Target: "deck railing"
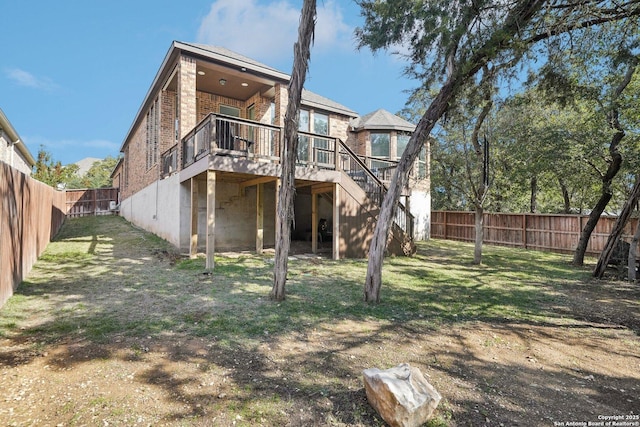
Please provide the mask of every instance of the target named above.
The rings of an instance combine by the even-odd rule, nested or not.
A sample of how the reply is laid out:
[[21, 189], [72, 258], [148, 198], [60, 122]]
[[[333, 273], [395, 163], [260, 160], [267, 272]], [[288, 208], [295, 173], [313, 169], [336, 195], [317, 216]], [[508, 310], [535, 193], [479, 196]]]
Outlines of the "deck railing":
[[168, 150], [164, 152], [161, 156], [161, 178], [167, 177], [178, 171], [178, 145], [176, 144]]
[[357, 155], [363, 162], [376, 176], [376, 177], [386, 185], [386, 184], [390, 183], [392, 177], [397, 167], [398, 162], [393, 160], [377, 157], [367, 156]]
[[[238, 118], [210, 113], [182, 140], [182, 169], [211, 154], [242, 156], [252, 159], [280, 163], [280, 142], [282, 135], [281, 128]], [[300, 131], [298, 134], [299, 140], [297, 165], [310, 166], [326, 169], [336, 169], [343, 170], [363, 189], [372, 202], [379, 206], [387, 190], [385, 183], [389, 183], [397, 166], [397, 161], [380, 158], [357, 155], [343, 142], [337, 138]], [[393, 221], [409, 236], [413, 237], [414, 216], [400, 202]], [[177, 145], [162, 155], [162, 177], [167, 176], [177, 169], [178, 160]]]
[[325, 136], [306, 132], [298, 131], [298, 141], [297, 164], [302, 165], [313, 166], [325, 169], [336, 169], [336, 147], [337, 139], [333, 137]]
[[[209, 154], [220, 154], [235, 155], [264, 160], [276, 163], [280, 162], [280, 150], [281, 128], [274, 126], [228, 116], [218, 115], [211, 113], [194, 128], [183, 140], [183, 167], [186, 167]], [[335, 169], [335, 162], [336, 138], [305, 132], [299, 132], [298, 160], [296, 164], [319, 167], [326, 169]]]
[[204, 119], [182, 140], [183, 148], [183, 158], [182, 167], [186, 167], [211, 153], [246, 156], [252, 158], [260, 158], [275, 162], [279, 162], [279, 145], [281, 129], [278, 127], [259, 123], [229, 116], [218, 115], [211, 113]]

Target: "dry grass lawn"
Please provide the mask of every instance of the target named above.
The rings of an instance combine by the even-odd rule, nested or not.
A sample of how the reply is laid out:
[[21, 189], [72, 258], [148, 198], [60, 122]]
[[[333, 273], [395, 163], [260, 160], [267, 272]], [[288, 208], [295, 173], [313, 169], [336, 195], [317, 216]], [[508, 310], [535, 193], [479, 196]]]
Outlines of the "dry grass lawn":
[[205, 274], [203, 259], [182, 259], [163, 241], [114, 216], [69, 220], [14, 296], [0, 310], [0, 379], [2, 386], [0, 424], [12, 426], [92, 426], [125, 425], [156, 426], [380, 426], [385, 425], [367, 403], [360, 374], [367, 367], [387, 368], [405, 361], [420, 368], [444, 397], [429, 426], [553, 426], [575, 422], [598, 422], [601, 416], [620, 416], [640, 425], [640, 286], [614, 280], [593, 281], [588, 268], [574, 269], [566, 256], [486, 246], [483, 266], [472, 266], [472, 246], [446, 241], [420, 243], [417, 257], [386, 259], [381, 303], [372, 307], [361, 302], [366, 260], [337, 261], [307, 257], [291, 261], [286, 301], [278, 304], [268, 300], [272, 274], [270, 255], [238, 254], [218, 257], [214, 274]]

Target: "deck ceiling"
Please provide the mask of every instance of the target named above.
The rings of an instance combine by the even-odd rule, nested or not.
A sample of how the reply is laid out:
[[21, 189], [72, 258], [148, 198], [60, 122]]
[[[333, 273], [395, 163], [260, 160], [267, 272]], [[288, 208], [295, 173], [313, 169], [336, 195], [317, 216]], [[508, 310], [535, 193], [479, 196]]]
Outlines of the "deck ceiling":
[[[256, 76], [245, 70], [241, 69], [235, 69], [202, 61], [196, 61], [197, 78], [196, 82], [197, 90], [240, 100], [245, 101], [257, 93], [265, 94], [269, 92], [276, 83], [263, 77]], [[226, 82], [223, 86], [220, 82], [221, 78]], [[248, 86], [243, 86], [244, 82]]]
[[[218, 182], [222, 182], [238, 184], [247, 183], [261, 178], [262, 177], [250, 174], [220, 171], [216, 171], [216, 179]], [[295, 180], [296, 192], [300, 194], [311, 194], [313, 187], [320, 185], [326, 186], [327, 182], [321, 182], [305, 180]], [[269, 180], [264, 183], [276, 182], [277, 178], [275, 177], [263, 177]], [[202, 173], [196, 179], [202, 180], [206, 179], [206, 174]]]

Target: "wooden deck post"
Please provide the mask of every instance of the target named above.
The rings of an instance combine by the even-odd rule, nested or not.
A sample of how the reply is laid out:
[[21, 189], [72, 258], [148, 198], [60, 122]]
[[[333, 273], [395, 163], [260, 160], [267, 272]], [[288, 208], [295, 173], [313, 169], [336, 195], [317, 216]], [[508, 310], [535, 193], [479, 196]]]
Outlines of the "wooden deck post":
[[335, 170], [338, 171], [342, 170], [341, 162], [340, 161], [340, 141], [338, 138], [334, 138], [334, 156]]
[[207, 227], [206, 250], [206, 269], [214, 269], [215, 236], [215, 215], [216, 193], [216, 172], [214, 171], [208, 170], [206, 174], [207, 176]]
[[256, 254], [263, 254], [264, 242], [264, 184], [261, 183], [256, 185]]
[[317, 253], [318, 245], [318, 211], [317, 207], [318, 203], [318, 195], [312, 191], [311, 198], [312, 207], [311, 205], [312, 215], [311, 239], [312, 245], [312, 253]]
[[195, 258], [197, 254], [198, 244], [198, 184], [195, 176], [190, 179], [191, 185], [191, 217], [190, 228], [191, 232], [190, 247], [190, 258]]
[[333, 200], [333, 228], [332, 233], [333, 237], [332, 242], [332, 258], [337, 261], [340, 257], [340, 193], [340, 187], [338, 183], [334, 183]]

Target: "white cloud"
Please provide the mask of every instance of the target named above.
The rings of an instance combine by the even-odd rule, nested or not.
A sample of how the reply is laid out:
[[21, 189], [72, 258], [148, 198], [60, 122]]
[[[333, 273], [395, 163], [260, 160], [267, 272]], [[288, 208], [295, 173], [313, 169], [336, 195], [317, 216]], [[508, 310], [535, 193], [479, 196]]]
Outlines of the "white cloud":
[[[264, 4], [256, 0], [217, 0], [211, 6], [209, 13], [202, 20], [197, 37], [199, 42], [224, 47], [271, 65], [279, 61], [293, 57], [293, 43], [296, 41], [300, 14], [300, 8], [285, 0], [276, 1]], [[319, 4], [315, 35], [314, 50], [322, 51], [354, 49], [353, 29], [344, 22], [342, 11], [335, 1], [329, 0]]]
[[17, 68], [6, 68], [5, 73], [8, 78], [13, 81], [19, 85], [36, 89], [51, 90], [55, 89], [57, 86], [53, 81], [48, 78], [40, 78], [27, 71]]
[[30, 146], [37, 147], [43, 145], [49, 149], [61, 149], [66, 150], [75, 148], [82, 149], [113, 150], [119, 152], [120, 144], [110, 141], [102, 139], [86, 140], [63, 139], [61, 140], [52, 140], [45, 137], [37, 136], [33, 136], [29, 137], [25, 137], [25, 139]]

